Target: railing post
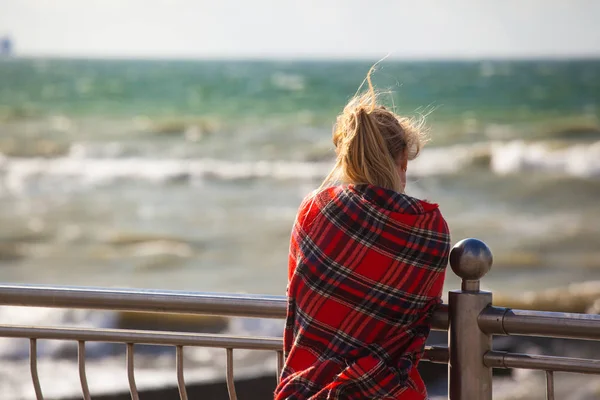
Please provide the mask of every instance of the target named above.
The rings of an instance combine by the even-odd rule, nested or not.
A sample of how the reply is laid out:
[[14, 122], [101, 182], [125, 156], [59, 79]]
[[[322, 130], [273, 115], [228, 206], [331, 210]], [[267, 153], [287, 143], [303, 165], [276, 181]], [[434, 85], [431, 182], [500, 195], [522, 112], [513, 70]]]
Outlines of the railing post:
[[484, 365], [484, 354], [491, 349], [492, 337], [483, 333], [478, 326], [478, 317], [482, 310], [492, 303], [492, 293], [480, 290], [479, 280], [491, 269], [493, 258], [490, 249], [482, 242], [476, 239], [465, 239], [456, 244], [450, 254], [450, 265], [455, 274], [462, 278], [462, 289], [449, 292], [449, 316], [450, 320], [449, 335], [449, 349], [450, 353], [449, 374], [449, 400], [492, 400], [492, 370]]

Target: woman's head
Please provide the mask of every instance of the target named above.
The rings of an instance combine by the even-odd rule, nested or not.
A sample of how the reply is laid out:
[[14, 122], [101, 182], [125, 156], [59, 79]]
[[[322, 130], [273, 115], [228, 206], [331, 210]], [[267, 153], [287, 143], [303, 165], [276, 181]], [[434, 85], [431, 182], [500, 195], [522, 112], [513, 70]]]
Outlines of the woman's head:
[[339, 181], [346, 183], [361, 184], [370, 184], [401, 192], [405, 190], [407, 162], [415, 158], [419, 153], [424, 141], [424, 132], [409, 119], [398, 116], [378, 103], [378, 96], [373, 87], [371, 80], [372, 67], [367, 76], [368, 91], [351, 99], [337, 119], [333, 131], [333, 142], [336, 148], [337, 157], [335, 167], [324, 181], [323, 186]]

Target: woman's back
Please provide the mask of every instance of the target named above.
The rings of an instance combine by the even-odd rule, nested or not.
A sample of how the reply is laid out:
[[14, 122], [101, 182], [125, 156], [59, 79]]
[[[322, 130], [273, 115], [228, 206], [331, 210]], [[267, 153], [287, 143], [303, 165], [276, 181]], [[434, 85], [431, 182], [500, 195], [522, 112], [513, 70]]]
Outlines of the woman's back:
[[378, 103], [368, 72], [369, 92], [352, 99], [337, 118], [332, 137], [337, 156], [334, 168], [324, 181], [320, 190], [307, 197], [301, 204], [292, 232], [289, 257], [288, 306], [284, 340], [285, 362], [280, 382], [275, 393], [276, 399], [406, 399], [425, 400], [427, 391], [416, 369], [430, 329], [429, 318], [440, 299], [450, 247], [448, 227], [437, 206], [411, 197], [404, 194], [408, 162], [417, 156], [423, 143], [422, 130], [408, 119], [400, 117]]
[[425, 397], [425, 389], [416, 369], [429, 329], [428, 321], [435, 306], [439, 303], [450, 246], [448, 228], [437, 206], [390, 190], [366, 184], [330, 187], [308, 197], [303, 201], [293, 230], [289, 264], [290, 274], [288, 289], [289, 306], [287, 324], [284, 338], [286, 361], [281, 383], [276, 392], [277, 399], [320, 399], [411, 398], [421, 399]]

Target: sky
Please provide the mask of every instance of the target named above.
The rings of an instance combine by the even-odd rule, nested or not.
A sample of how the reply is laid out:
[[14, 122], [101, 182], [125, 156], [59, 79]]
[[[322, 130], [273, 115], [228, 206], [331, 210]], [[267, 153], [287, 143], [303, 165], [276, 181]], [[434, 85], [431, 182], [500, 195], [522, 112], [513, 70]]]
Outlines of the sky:
[[306, 0], [299, 1], [286, 0], [0, 0], [0, 36], [9, 35], [13, 39], [16, 53], [24, 56], [186, 58], [380, 58], [389, 54], [393, 58], [537, 58], [600, 57], [600, 1], [590, 0]]

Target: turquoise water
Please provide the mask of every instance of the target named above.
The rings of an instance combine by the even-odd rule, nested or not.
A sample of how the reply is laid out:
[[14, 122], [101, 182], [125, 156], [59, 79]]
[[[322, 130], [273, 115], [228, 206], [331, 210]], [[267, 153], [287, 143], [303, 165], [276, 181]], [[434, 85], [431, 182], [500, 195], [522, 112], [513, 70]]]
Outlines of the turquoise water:
[[[74, 116], [88, 115], [127, 116], [140, 114], [155, 116], [217, 116], [221, 118], [252, 119], [276, 116], [292, 116], [300, 112], [311, 112], [319, 122], [328, 122], [350, 96], [354, 94], [370, 65], [366, 62], [246, 62], [52, 60], [18, 60], [4, 60], [1, 65], [2, 81], [0, 100], [4, 108], [36, 114], [62, 113]], [[575, 114], [598, 111], [600, 96], [600, 61], [541, 61], [499, 62], [425, 62], [403, 63], [385, 62], [374, 77], [381, 89], [393, 89], [399, 110], [411, 113], [420, 108], [431, 106], [439, 107], [433, 118], [443, 116], [453, 119], [465, 113], [510, 123], [533, 116]]]
[[[0, 64], [0, 281], [173, 288], [178, 289], [284, 293], [287, 238], [301, 196], [317, 186], [332, 164], [331, 125], [348, 98], [356, 92], [371, 64], [364, 62], [123, 61], [83, 60], [5, 59]], [[488, 241], [496, 256], [496, 269], [485, 282], [498, 290], [519, 291], [599, 278], [600, 209], [596, 206], [600, 190], [600, 61], [384, 62], [374, 76], [385, 102], [403, 115], [426, 116], [432, 141], [421, 157], [409, 165], [409, 194], [439, 202], [451, 226], [454, 240], [473, 235]], [[448, 286], [457, 284], [451, 275]]]

